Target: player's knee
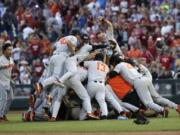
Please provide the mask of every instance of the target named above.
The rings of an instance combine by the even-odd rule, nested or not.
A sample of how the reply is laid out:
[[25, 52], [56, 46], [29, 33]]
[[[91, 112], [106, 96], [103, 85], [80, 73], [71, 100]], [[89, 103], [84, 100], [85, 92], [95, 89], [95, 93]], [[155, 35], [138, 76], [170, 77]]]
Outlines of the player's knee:
[[105, 103], [105, 99], [101, 98], [96, 98], [97, 102], [100, 103]]

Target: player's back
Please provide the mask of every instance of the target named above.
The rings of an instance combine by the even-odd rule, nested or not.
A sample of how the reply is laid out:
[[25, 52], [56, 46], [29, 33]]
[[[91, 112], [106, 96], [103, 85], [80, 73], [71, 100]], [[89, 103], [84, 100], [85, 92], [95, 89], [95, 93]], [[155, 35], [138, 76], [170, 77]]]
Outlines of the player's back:
[[109, 72], [109, 69], [107, 65], [101, 61], [87, 61], [89, 62], [85, 62], [85, 67], [89, 68], [88, 69], [88, 80], [91, 81], [105, 81], [107, 73]]
[[140, 74], [131, 64], [124, 62], [119, 63], [121, 64], [116, 65], [115, 69], [113, 70], [115, 71], [119, 73], [120, 73], [121, 76], [128, 82], [132, 85], [133, 85], [133, 84], [136, 79], [137, 78], [142, 76], [142, 74]]
[[69, 43], [67, 42], [71, 42], [76, 48], [77, 44], [77, 38], [74, 36], [70, 35], [65, 37], [64, 37], [58, 40], [55, 44], [56, 50], [55, 49], [54, 54], [62, 53], [63, 52], [68, 54], [72, 54], [71, 53], [68, 48], [67, 44]]

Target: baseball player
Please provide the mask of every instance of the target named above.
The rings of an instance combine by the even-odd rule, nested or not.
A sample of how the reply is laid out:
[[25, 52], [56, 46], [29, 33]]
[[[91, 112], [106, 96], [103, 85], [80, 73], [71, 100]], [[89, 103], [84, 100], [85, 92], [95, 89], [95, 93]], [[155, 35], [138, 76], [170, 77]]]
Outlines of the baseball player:
[[82, 36], [82, 40], [85, 39], [86, 39], [86, 40], [85, 44], [81, 47], [77, 54], [73, 56], [68, 58], [65, 63], [65, 67], [67, 70], [67, 71], [58, 81], [60, 87], [64, 87], [64, 84], [66, 80], [74, 75], [75, 75], [75, 74], [77, 71], [77, 65], [79, 65], [79, 63], [80, 63], [89, 56], [90, 52], [91, 51], [102, 48], [106, 48], [108, 46], [106, 45], [90, 45], [89, 42], [87, 42], [89, 38], [88, 35], [84, 34]]
[[150, 72], [144, 65], [140, 64], [139, 67], [139, 69], [140, 73], [144, 74], [142, 75], [149, 79], [149, 91], [151, 95], [151, 96], [154, 101], [155, 102], [162, 105], [167, 106], [178, 111], [180, 114], [180, 105], [178, 105], [169, 100], [165, 98], [164, 98], [158, 94], [153, 85], [152, 80], [152, 76]]
[[[80, 34], [79, 30], [75, 29], [71, 32], [72, 35], [67, 36], [60, 39], [55, 43], [56, 47], [56, 49], [53, 53], [53, 55], [50, 59], [47, 74], [48, 77], [44, 80], [42, 82], [38, 82], [34, 84], [33, 85], [35, 91], [35, 95], [38, 96], [39, 96], [41, 91], [48, 86], [54, 84], [55, 80], [62, 75], [63, 75], [64, 71], [63, 68], [65, 60], [67, 59], [70, 54], [74, 54], [75, 52], [75, 48], [76, 48], [78, 44], [78, 40], [80, 39]], [[29, 105], [32, 111], [31, 112], [30, 119], [33, 120], [34, 114], [34, 104], [35, 98], [32, 94], [29, 100]]]
[[105, 86], [106, 76], [109, 71], [109, 69], [107, 65], [103, 62], [102, 62], [104, 58], [103, 54], [97, 54], [95, 58], [95, 61], [88, 61], [84, 62], [84, 66], [88, 68], [88, 79], [87, 90], [91, 98], [95, 97], [100, 107], [101, 113], [102, 111], [101, 118], [102, 119], [107, 119], [108, 112], [107, 107], [107, 105], [105, 101]]
[[54, 105], [52, 113], [52, 119], [51, 117], [50, 121], [56, 121], [56, 119], [62, 100], [62, 99], [66, 93], [67, 89], [70, 88], [74, 89], [75, 92], [78, 96], [83, 102], [83, 109], [84, 109], [86, 113], [84, 114], [88, 117], [86, 118], [93, 119], [99, 119], [99, 118], [95, 116], [92, 112], [92, 109], [89, 96], [86, 90], [82, 84], [81, 82], [84, 81], [87, 75], [87, 69], [82, 68], [84, 67], [79, 67], [78, 65], [78, 72], [67, 80], [65, 86], [62, 91], [58, 91], [58, 92]]
[[[121, 107], [122, 105], [123, 112], [118, 113], [120, 114], [117, 119], [121, 120], [128, 119], [126, 116], [125, 114], [124, 116], [124, 112], [128, 113], [129, 111], [129, 110], [133, 112], [133, 114], [134, 112], [137, 119], [134, 122], [138, 124], [148, 124], [149, 122], [149, 121], [143, 114], [141, 109], [133, 105], [126, 102], [122, 102], [117, 96], [112, 89], [110, 85], [106, 85], [106, 100], [114, 101], [111, 103], [115, 109], [119, 112], [118, 109], [118, 103]], [[115, 102], [114, 100], [115, 98]]]
[[62, 77], [63, 72], [63, 68], [65, 60], [67, 59], [70, 54], [74, 54], [75, 52], [75, 48], [76, 48], [78, 44], [78, 40], [80, 39], [80, 33], [79, 31], [75, 29], [76, 30], [72, 30], [71, 35], [64, 37], [60, 39], [56, 42], [56, 49], [53, 54], [53, 55], [50, 59], [48, 70], [48, 75], [49, 77], [45, 79], [42, 83], [35, 83], [34, 86], [35, 91], [36, 89], [36, 94], [39, 95], [40, 91], [47, 86], [53, 84], [61, 75]]
[[12, 58], [11, 58], [13, 46], [9, 43], [4, 43], [3, 47], [2, 45], [2, 50], [3, 54], [4, 55], [0, 56], [0, 122], [3, 122], [8, 121], [6, 115], [10, 107], [13, 97], [13, 91], [10, 84], [11, 80], [11, 75], [12, 69], [14, 65], [14, 62]]
[[98, 19], [100, 21], [103, 23], [107, 24], [108, 25], [108, 29], [107, 29], [106, 33], [101, 32], [101, 31], [96, 33], [96, 38], [100, 40], [102, 42], [106, 44], [108, 44], [108, 40], [111, 40], [115, 42], [116, 43], [116, 47], [115, 47], [114, 51], [118, 52], [118, 54], [121, 54], [119, 55], [124, 56], [117, 42], [114, 37], [113, 26], [111, 22], [101, 16], [99, 16]]
[[150, 88], [151, 90], [150, 84], [151, 86], [149, 79], [138, 72], [131, 64], [124, 62], [123, 61], [123, 60], [116, 56], [115, 56], [111, 58], [111, 63], [114, 65], [116, 65], [113, 71], [114, 71], [114, 74], [120, 74], [127, 82], [133, 86], [134, 86], [135, 90], [136, 90], [138, 95], [140, 99], [146, 107], [150, 108], [156, 111], [164, 114], [167, 110], [159, 105], [153, 102], [152, 98], [150, 94]]

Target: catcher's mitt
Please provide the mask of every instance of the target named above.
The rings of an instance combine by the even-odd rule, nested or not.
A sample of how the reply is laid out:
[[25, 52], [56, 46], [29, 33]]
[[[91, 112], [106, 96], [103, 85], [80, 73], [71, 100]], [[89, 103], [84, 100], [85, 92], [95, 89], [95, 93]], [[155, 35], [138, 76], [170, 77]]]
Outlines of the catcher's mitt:
[[147, 120], [139, 119], [137, 119], [133, 121], [135, 122], [133, 123], [138, 124], [149, 124], [149, 120], [145, 119]]
[[149, 121], [143, 114], [139, 113], [137, 115], [137, 119], [133, 121], [135, 122], [133, 123], [140, 124], [149, 124]]

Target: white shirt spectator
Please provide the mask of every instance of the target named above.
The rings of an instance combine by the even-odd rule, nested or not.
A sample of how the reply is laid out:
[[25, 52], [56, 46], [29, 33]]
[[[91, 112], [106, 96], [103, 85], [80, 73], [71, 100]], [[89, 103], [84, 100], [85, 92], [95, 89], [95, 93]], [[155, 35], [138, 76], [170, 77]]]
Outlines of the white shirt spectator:
[[122, 0], [120, 3], [120, 8], [127, 8], [128, 7], [128, 3], [127, 0]]
[[21, 48], [17, 47], [15, 48], [13, 48], [13, 53], [12, 57], [14, 61], [19, 61], [20, 60], [21, 52]]
[[159, 21], [161, 21], [161, 17], [158, 13], [154, 13], [150, 15], [150, 21], [154, 22], [157, 15]]
[[34, 32], [34, 30], [30, 27], [28, 26], [24, 28], [23, 31], [23, 38], [24, 40], [27, 39], [30, 34]]
[[161, 29], [161, 34], [164, 35], [171, 32], [173, 28], [173, 25], [166, 25], [168, 26], [163, 26]]

